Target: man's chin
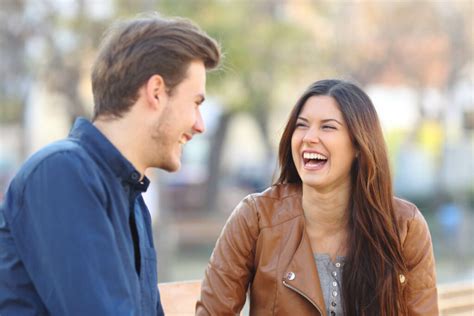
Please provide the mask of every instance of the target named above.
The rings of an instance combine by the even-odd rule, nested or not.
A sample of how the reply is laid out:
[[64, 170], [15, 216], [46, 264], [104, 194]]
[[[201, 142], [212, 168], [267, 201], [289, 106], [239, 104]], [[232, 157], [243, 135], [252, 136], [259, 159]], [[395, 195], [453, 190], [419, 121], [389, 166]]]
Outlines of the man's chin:
[[168, 172], [177, 172], [181, 168], [181, 164], [179, 161], [176, 163], [172, 163], [172, 162], [156, 167], [162, 169]]

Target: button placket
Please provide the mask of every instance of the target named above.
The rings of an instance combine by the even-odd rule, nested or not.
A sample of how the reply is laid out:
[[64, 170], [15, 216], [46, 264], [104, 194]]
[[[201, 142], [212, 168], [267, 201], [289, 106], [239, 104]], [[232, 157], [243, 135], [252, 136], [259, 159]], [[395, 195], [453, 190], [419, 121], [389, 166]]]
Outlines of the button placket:
[[135, 171], [133, 173], [132, 171], [131, 178], [133, 181], [138, 181], [140, 177], [139, 173]]
[[315, 254], [315, 259], [321, 279], [320, 280], [323, 292], [327, 315], [343, 315], [342, 294], [339, 289], [342, 290], [341, 285], [342, 274], [344, 265], [344, 257], [340, 256], [337, 257], [336, 261], [332, 261], [328, 254]]
[[337, 307], [337, 303], [336, 300], [339, 293], [337, 290], [338, 286], [338, 280], [337, 278], [340, 272], [342, 265], [339, 261], [334, 264], [330, 264], [331, 275], [334, 279], [332, 283], [333, 287], [331, 291], [331, 302], [329, 307], [330, 309], [330, 315], [336, 316], [335, 308]]

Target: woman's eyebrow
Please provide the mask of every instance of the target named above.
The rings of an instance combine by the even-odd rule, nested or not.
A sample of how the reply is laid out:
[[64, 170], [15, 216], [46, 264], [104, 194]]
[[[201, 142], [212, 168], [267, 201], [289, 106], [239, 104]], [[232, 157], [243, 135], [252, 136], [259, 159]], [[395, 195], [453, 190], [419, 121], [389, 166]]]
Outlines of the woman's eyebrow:
[[325, 119], [321, 121], [321, 122], [325, 123], [333, 121], [337, 123], [342, 126], [344, 125], [339, 121], [336, 119], [332, 118], [330, 119]]
[[308, 119], [305, 118], [301, 116], [299, 116], [298, 115], [297, 120], [301, 120], [305, 122], [309, 122]]

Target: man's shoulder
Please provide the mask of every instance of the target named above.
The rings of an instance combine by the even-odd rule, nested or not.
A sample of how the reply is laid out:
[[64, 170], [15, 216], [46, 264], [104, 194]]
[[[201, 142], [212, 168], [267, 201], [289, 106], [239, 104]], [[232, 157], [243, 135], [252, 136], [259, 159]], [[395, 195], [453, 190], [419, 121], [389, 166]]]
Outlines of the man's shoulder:
[[85, 176], [94, 174], [94, 169], [95, 164], [93, 159], [80, 143], [73, 139], [67, 138], [50, 144], [42, 148], [30, 156], [22, 165], [10, 183], [8, 190], [15, 194], [23, 192], [26, 186], [43, 185], [54, 185], [54, 179], [59, 175], [63, 175], [71, 178], [74, 174], [80, 176], [81, 174]]
[[[71, 181], [75, 181], [74, 177], [81, 177], [85, 175], [93, 174], [85, 168], [90, 168], [91, 159], [81, 145], [74, 140], [70, 139], [64, 139], [50, 144], [44, 147], [30, 156], [20, 168], [10, 183], [6, 193], [4, 202], [5, 214], [10, 220], [27, 198], [31, 198], [31, 192], [41, 193], [53, 191], [60, 186], [64, 186], [58, 183], [58, 177], [64, 177]], [[39, 196], [44, 201], [48, 200], [46, 196]]]
[[66, 139], [60, 140], [50, 144], [42, 148], [30, 156], [21, 167], [17, 175], [17, 177], [25, 179], [29, 177], [38, 167], [43, 166], [60, 167], [64, 164], [68, 164], [68, 162], [75, 161], [79, 162], [89, 160], [89, 156], [85, 150], [77, 141], [68, 138]]

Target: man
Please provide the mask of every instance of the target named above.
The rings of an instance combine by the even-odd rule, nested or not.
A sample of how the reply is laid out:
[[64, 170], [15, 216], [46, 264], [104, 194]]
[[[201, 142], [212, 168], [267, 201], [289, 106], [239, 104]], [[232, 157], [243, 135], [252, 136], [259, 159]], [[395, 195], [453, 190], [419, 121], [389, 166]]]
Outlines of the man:
[[155, 167], [170, 171], [179, 170], [182, 147], [195, 135], [204, 131], [204, 124], [200, 112], [200, 104], [204, 101], [206, 70], [214, 68], [219, 64], [220, 54], [217, 43], [189, 21], [178, 19], [167, 19], [152, 16], [117, 24], [111, 28], [102, 45], [92, 72], [92, 86], [95, 105], [92, 123], [81, 117], [76, 121], [67, 139], [49, 145], [28, 159], [11, 183], [0, 211], [0, 315], [163, 315], [157, 285], [156, 256], [153, 244], [150, 216], [141, 195], [148, 187], [149, 181], [144, 174], [147, 168]]

